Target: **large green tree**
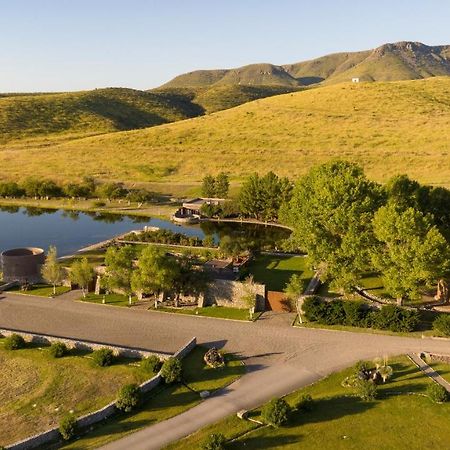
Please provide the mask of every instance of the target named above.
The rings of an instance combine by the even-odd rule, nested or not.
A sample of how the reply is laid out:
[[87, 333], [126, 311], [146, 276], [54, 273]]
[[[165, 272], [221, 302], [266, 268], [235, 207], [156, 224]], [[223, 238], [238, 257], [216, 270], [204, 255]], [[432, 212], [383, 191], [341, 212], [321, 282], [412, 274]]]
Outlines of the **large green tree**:
[[77, 285], [81, 288], [84, 299], [88, 290], [89, 283], [91, 282], [95, 274], [93, 269], [89, 263], [86, 257], [85, 257], [80, 260], [77, 260], [72, 264], [70, 274], [70, 278], [73, 283]]
[[363, 272], [367, 271], [371, 264], [370, 249], [373, 243], [372, 220], [375, 212], [384, 201], [384, 195], [381, 186], [368, 180], [359, 166], [346, 161], [332, 161], [313, 168], [297, 182], [293, 192], [291, 201], [282, 207], [282, 220], [293, 228], [292, 243], [307, 252], [314, 266], [321, 269], [320, 276], [322, 280], [330, 280], [335, 287], [349, 289], [356, 284]]
[[168, 256], [160, 249], [154, 246], [147, 246], [142, 252], [137, 262], [137, 267], [133, 274], [131, 281], [132, 287], [135, 292], [146, 293], [156, 293], [162, 290], [170, 290], [179, 273], [179, 268], [175, 259]]
[[389, 204], [379, 209], [375, 215], [373, 222], [377, 244], [373, 250], [372, 257], [375, 268], [381, 272], [386, 290], [400, 301], [407, 298], [411, 299], [420, 298], [420, 289], [424, 286], [431, 286], [448, 273], [450, 266], [450, 255], [447, 242], [433, 222], [433, 218], [411, 207], [405, 209], [394, 202], [389, 202]]
[[134, 249], [130, 246], [125, 246], [120, 248], [110, 247], [107, 251], [105, 257], [105, 262], [106, 268], [105, 279], [106, 285], [109, 290], [119, 290], [128, 296], [130, 305], [131, 304], [132, 288], [131, 283], [133, 271]]

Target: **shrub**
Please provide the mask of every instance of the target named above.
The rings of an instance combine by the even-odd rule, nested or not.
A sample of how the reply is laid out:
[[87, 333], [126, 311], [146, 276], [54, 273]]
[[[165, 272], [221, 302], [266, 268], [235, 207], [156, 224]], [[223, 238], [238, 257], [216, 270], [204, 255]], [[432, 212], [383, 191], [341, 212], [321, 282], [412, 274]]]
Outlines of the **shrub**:
[[312, 410], [313, 404], [314, 402], [310, 394], [304, 394], [297, 400], [295, 405], [295, 409], [302, 411], [308, 412]]
[[441, 314], [434, 320], [433, 324], [433, 328], [437, 331], [441, 333], [446, 336], [450, 336], [450, 314]]
[[356, 395], [364, 401], [374, 401], [377, 397], [377, 388], [375, 384], [369, 380], [357, 379], [355, 385]]
[[4, 346], [5, 350], [14, 350], [21, 349], [25, 347], [25, 341], [22, 336], [21, 336], [17, 334], [13, 334], [11, 335], [5, 339]]
[[380, 310], [376, 316], [375, 322], [374, 324], [376, 328], [385, 329], [396, 332], [409, 332], [414, 330], [417, 326], [419, 322], [419, 313], [415, 310], [407, 310], [395, 305], [387, 305]]
[[107, 348], [103, 348], [98, 350], [94, 351], [92, 356], [94, 361], [98, 366], [102, 367], [111, 366], [114, 360], [113, 350]]
[[201, 447], [204, 450], [221, 450], [225, 449], [225, 447], [226, 439], [224, 435], [220, 433], [213, 433], [204, 441]]
[[170, 357], [162, 364], [161, 371], [161, 375], [164, 380], [168, 384], [181, 380], [182, 370], [182, 364], [180, 360], [174, 357]]
[[106, 204], [104, 201], [94, 201], [93, 204], [94, 207], [97, 208], [103, 207], [107, 205]]
[[322, 322], [326, 314], [326, 302], [322, 301], [320, 297], [314, 296], [311, 297], [307, 297], [304, 301], [302, 308], [306, 320], [311, 321], [315, 321]]
[[367, 310], [364, 309], [365, 302], [360, 301], [346, 301], [343, 306], [345, 314], [345, 321], [347, 325], [354, 326], [361, 326], [361, 325], [367, 314]]
[[162, 363], [159, 357], [155, 355], [150, 355], [150, 356], [141, 360], [140, 366], [145, 372], [152, 373], [158, 373], [162, 365]]
[[73, 415], [67, 415], [60, 421], [59, 426], [59, 431], [61, 435], [64, 440], [68, 440], [72, 439], [75, 435], [77, 426], [76, 419]]
[[427, 388], [426, 393], [433, 402], [438, 403], [442, 403], [447, 401], [448, 397], [448, 393], [444, 387], [439, 384], [432, 382]]
[[263, 419], [266, 423], [271, 425], [275, 427], [278, 427], [287, 421], [287, 417], [289, 412], [289, 406], [284, 399], [273, 399], [268, 403], [263, 406], [261, 415]]
[[50, 346], [49, 351], [50, 355], [54, 358], [60, 358], [62, 357], [68, 353], [68, 349], [66, 345], [62, 342], [55, 342]]
[[138, 385], [134, 384], [128, 384], [121, 387], [117, 395], [116, 407], [121, 410], [129, 413], [132, 409], [138, 405], [141, 397], [141, 393]]

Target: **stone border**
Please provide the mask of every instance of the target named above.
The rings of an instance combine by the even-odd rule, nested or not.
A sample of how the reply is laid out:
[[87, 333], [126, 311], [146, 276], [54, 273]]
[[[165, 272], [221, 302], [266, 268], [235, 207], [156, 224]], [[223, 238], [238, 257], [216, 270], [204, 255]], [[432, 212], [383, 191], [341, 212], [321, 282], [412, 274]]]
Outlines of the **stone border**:
[[[134, 349], [127, 347], [120, 347], [86, 341], [76, 341], [72, 339], [60, 338], [23, 332], [18, 332], [10, 330], [0, 329], [0, 335], [10, 335], [14, 333], [19, 334], [26, 339], [32, 336], [31, 342], [60, 342], [83, 343], [85, 349], [88, 345], [90, 349], [103, 348], [110, 348], [114, 351], [123, 356], [128, 356], [124, 351], [133, 351], [129, 357], [139, 358], [144, 356], [153, 355], [157, 355], [166, 360], [170, 356], [182, 359], [190, 353], [197, 346], [197, 341], [195, 337], [190, 340], [173, 355], [152, 352], [139, 349]], [[28, 450], [60, 440], [59, 426], [51, 429], [7, 446], [6, 445], [5, 450]], [[102, 421], [110, 417], [116, 413], [115, 400], [98, 410], [78, 418], [76, 422], [79, 428], [85, 428]], [[163, 381], [159, 372], [157, 375], [139, 385], [139, 388], [142, 393], [147, 393], [159, 385]], [[41, 340], [36, 340], [36, 338], [41, 338]], [[77, 349], [82, 347], [73, 347]]]

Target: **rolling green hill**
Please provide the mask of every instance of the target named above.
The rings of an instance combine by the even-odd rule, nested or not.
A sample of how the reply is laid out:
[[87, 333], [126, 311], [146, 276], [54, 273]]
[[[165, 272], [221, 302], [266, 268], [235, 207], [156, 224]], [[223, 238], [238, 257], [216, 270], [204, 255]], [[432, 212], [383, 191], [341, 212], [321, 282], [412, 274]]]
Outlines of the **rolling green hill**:
[[164, 87], [192, 87], [211, 86], [219, 84], [257, 85], [276, 85], [290, 87], [310, 85], [323, 82], [328, 83], [337, 83], [349, 81], [354, 77], [358, 77], [363, 81], [389, 81], [408, 80], [439, 76], [450, 75], [450, 46], [429, 46], [416, 42], [399, 42], [391, 44], [386, 44], [372, 50], [358, 52], [342, 53], [333, 54], [307, 61], [279, 66], [268, 64], [255, 64], [234, 69], [206, 70], [196, 71], [181, 75], [165, 84]]
[[450, 150], [448, 136], [450, 125], [450, 76], [412, 81], [331, 85], [259, 100], [209, 115], [141, 130], [112, 133], [39, 148], [23, 145], [0, 147], [0, 165], [9, 167], [4, 176], [14, 179], [34, 174], [62, 179], [76, 179], [86, 174], [105, 179], [147, 182], [154, 180], [154, 174], [159, 172], [161, 182], [186, 182], [199, 181], [206, 173], [229, 172], [236, 181], [254, 171], [272, 171], [294, 178], [300, 175], [313, 165], [337, 157], [362, 163], [370, 177], [382, 181], [397, 173], [405, 173], [423, 182], [450, 186]]
[[203, 109], [189, 100], [186, 96], [170, 92], [163, 92], [157, 93], [118, 88], [109, 88], [82, 92], [49, 94], [3, 95], [0, 99], [0, 142], [4, 142], [22, 139], [42, 138], [46, 137], [68, 139], [89, 135], [147, 127], [196, 116], [203, 113]]

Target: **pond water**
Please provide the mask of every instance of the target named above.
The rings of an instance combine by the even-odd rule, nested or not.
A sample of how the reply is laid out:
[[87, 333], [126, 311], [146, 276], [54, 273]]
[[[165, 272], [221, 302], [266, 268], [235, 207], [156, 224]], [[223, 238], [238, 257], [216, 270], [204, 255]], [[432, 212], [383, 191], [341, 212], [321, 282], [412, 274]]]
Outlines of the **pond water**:
[[213, 235], [216, 241], [227, 235], [233, 238], [247, 239], [260, 245], [275, 247], [283, 239], [289, 235], [288, 231], [280, 228], [268, 227], [262, 225], [246, 224], [205, 222], [198, 225], [177, 225], [169, 221], [144, 217], [122, 215], [106, 213], [83, 212], [45, 209], [39, 208], [3, 206], [0, 209], [0, 251], [17, 247], [34, 246], [46, 249], [51, 245], [55, 245], [60, 256], [68, 255], [83, 247], [105, 240], [122, 233], [133, 230], [141, 229], [146, 225], [167, 229], [188, 235], [202, 238], [206, 235]]

